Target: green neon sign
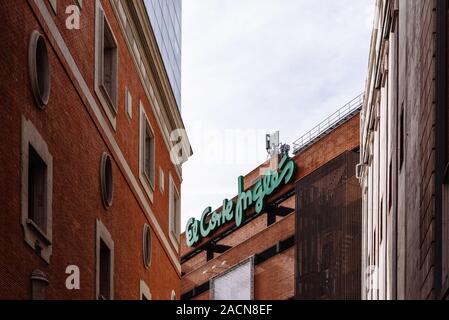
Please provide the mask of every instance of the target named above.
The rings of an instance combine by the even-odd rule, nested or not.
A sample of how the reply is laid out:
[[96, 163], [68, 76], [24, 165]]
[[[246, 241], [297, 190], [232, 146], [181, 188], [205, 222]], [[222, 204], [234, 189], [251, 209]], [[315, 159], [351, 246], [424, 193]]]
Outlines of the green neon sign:
[[204, 238], [208, 237], [220, 227], [234, 220], [237, 227], [241, 226], [245, 218], [245, 212], [254, 205], [256, 214], [260, 214], [263, 210], [265, 205], [265, 198], [282, 186], [290, 183], [296, 173], [297, 165], [290, 157], [284, 156], [279, 165], [278, 170], [267, 170], [263, 176], [258, 180], [251, 190], [244, 191], [244, 176], [238, 177], [238, 195], [236, 204], [234, 200], [224, 199], [221, 213], [217, 211], [212, 212], [212, 207], [207, 207], [204, 211], [200, 221], [193, 218], [189, 219], [186, 226], [186, 240], [187, 246], [192, 247], [196, 245]]

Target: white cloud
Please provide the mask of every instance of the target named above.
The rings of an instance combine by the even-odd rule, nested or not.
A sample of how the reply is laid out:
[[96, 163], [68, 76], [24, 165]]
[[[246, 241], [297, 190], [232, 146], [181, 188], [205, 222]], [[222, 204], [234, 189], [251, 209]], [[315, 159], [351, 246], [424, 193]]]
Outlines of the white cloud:
[[[190, 216], [199, 217], [206, 206], [219, 207], [223, 198], [235, 196], [237, 176], [245, 174], [265, 160], [263, 132], [280, 129], [282, 141], [290, 144], [300, 136], [358, 94], [363, 91], [367, 66], [371, 27], [367, 22], [371, 19], [369, 8], [375, 4], [372, 0], [183, 0], [183, 115], [195, 154], [184, 167], [183, 200], [183, 225]], [[262, 136], [254, 140], [256, 156], [247, 161], [239, 161], [205, 162], [215, 143], [219, 146], [223, 145], [222, 139], [224, 130], [241, 130], [250, 129]], [[214, 131], [208, 130], [193, 133], [198, 127], [214, 129], [216, 138], [201, 133]]]

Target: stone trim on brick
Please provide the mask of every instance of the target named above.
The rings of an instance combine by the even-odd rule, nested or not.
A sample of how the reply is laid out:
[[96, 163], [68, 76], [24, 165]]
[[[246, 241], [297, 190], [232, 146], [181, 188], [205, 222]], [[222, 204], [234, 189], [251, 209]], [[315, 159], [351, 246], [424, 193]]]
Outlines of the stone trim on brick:
[[[53, 172], [53, 158], [45, 141], [31, 122], [22, 115], [22, 132], [21, 155], [21, 222], [24, 233], [24, 240], [42, 259], [49, 263], [52, 253], [52, 226]], [[47, 166], [46, 183], [46, 216], [47, 220], [46, 231], [41, 230], [35, 223], [28, 218], [28, 193], [29, 147], [32, 146]]]
[[96, 294], [95, 298], [98, 299], [100, 292], [100, 246], [102, 240], [110, 250], [110, 300], [114, 300], [114, 242], [111, 235], [105, 226], [100, 220], [96, 220], [96, 281]]
[[[118, 78], [117, 76], [115, 85], [116, 89], [115, 96], [110, 98], [103, 92], [101, 81], [103, 39], [104, 31], [106, 27], [110, 30], [115, 44], [118, 43], [104, 10], [99, 0], [95, 0], [95, 50], [95, 65], [94, 90], [102, 108], [115, 131], [116, 129], [117, 122], [116, 118], [118, 110], [118, 102], [117, 98], [118, 92]], [[119, 51], [117, 47], [117, 73], [118, 75], [119, 63]], [[116, 103], [115, 107], [110, 105]], [[112, 99], [116, 101], [109, 101]]]

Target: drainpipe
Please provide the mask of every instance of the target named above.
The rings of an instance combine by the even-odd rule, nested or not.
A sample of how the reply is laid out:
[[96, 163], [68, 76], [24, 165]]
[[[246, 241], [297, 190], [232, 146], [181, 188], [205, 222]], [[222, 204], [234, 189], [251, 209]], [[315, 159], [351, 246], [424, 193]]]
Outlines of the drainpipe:
[[446, 148], [447, 132], [446, 128], [447, 116], [446, 108], [447, 104], [447, 34], [447, 13], [448, 7], [447, 0], [437, 0], [436, 17], [436, 83], [436, 151], [435, 208], [435, 244], [436, 248], [435, 253], [435, 268], [434, 287], [436, 291], [436, 298], [442, 299], [445, 293], [442, 290], [442, 230], [443, 216], [442, 195], [445, 171], [447, 161], [446, 156]]

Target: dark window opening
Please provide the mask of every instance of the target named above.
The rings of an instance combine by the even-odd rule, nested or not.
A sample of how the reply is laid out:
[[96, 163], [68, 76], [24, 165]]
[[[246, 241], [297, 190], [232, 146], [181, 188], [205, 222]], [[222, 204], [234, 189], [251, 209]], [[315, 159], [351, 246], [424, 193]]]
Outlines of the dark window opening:
[[99, 294], [99, 300], [111, 300], [111, 252], [107, 245], [100, 239], [100, 272], [99, 279], [100, 283]]
[[149, 267], [151, 263], [151, 254], [152, 250], [151, 237], [151, 230], [149, 225], [145, 225], [144, 229], [143, 244], [143, 255], [144, 263], [145, 267]]
[[47, 219], [46, 204], [47, 192], [46, 188], [47, 186], [47, 165], [32, 146], [29, 146], [28, 187], [28, 218], [32, 221], [45, 233], [47, 232]]
[[118, 52], [117, 45], [114, 39], [113, 34], [104, 16], [103, 21], [104, 30], [103, 28], [103, 38], [102, 65], [101, 82], [103, 89], [110, 101], [112, 107], [115, 112], [117, 109], [117, 68]]
[[154, 138], [151, 130], [148, 124], [147, 123], [145, 127], [144, 146], [144, 157], [143, 161], [144, 169], [144, 173], [149, 183], [150, 183], [152, 187], [154, 184]]

